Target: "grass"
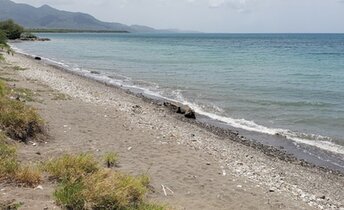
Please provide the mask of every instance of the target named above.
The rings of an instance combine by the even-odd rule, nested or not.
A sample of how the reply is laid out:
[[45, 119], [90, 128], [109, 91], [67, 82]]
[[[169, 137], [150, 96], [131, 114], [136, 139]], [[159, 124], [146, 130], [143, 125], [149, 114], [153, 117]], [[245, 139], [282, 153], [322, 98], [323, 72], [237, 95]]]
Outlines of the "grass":
[[109, 152], [104, 155], [104, 159], [105, 163], [108, 168], [111, 168], [116, 166], [118, 161], [118, 154], [113, 152]]
[[58, 180], [69, 180], [75, 178], [79, 178], [88, 174], [93, 173], [99, 170], [98, 162], [96, 161], [92, 155], [88, 154], [81, 154], [77, 156], [73, 155], [65, 155], [59, 158], [52, 159], [46, 162], [43, 166], [43, 170], [48, 173], [50, 174], [50, 178]]
[[[30, 138], [35, 138], [39, 133], [43, 133], [44, 122], [37, 113], [36, 110], [26, 105], [22, 101], [14, 100], [9, 97], [11, 93], [4, 83], [0, 80], [0, 129], [4, 131], [11, 138], [16, 140], [20, 140], [26, 142]], [[29, 96], [29, 92], [23, 89], [19, 89], [16, 91], [24, 93]]]
[[15, 174], [15, 182], [22, 185], [32, 187], [37, 186], [40, 182], [41, 184], [42, 178], [41, 172], [37, 167], [33, 166], [22, 166], [20, 167], [19, 167]]
[[33, 187], [39, 184], [42, 180], [41, 173], [36, 167], [30, 166], [25, 166], [20, 164], [17, 160], [16, 147], [8, 142], [4, 134], [0, 132], [0, 181], [7, 181], [16, 183], [22, 185], [22, 186]]
[[42, 178], [41, 173], [36, 167], [22, 165], [17, 160], [16, 145], [11, 144], [5, 134], [13, 139], [25, 141], [29, 138], [35, 137], [37, 133], [43, 133], [43, 122], [34, 109], [27, 106], [22, 102], [9, 98], [11, 92], [3, 81], [0, 81], [0, 153], [0, 180], [5, 181], [14, 182], [23, 186], [33, 187], [40, 183]]
[[[162, 210], [166, 208], [156, 204], [151, 204], [146, 202], [146, 195], [149, 190], [149, 178], [146, 176], [141, 176], [135, 177], [116, 171], [110, 169], [100, 168], [92, 155], [88, 154], [82, 154], [78, 155], [65, 155], [60, 158], [50, 160], [43, 165], [44, 171], [49, 172], [50, 177], [55, 179], [60, 183], [54, 193], [54, 197], [57, 204], [66, 209], [112, 209], [129, 210], [133, 209], [150, 210]], [[110, 154], [112, 158], [114, 153]]]
[[19, 165], [16, 159], [17, 158], [15, 146], [9, 144], [6, 139], [5, 135], [1, 132], [0, 133], [0, 180], [8, 179], [10, 175], [13, 175], [16, 171], [18, 169]]
[[64, 180], [58, 187], [55, 191], [54, 194], [55, 199], [58, 205], [65, 207], [67, 209], [74, 209], [76, 210], [81, 209], [79, 210], [85, 209], [85, 199], [82, 195], [82, 192], [84, 188], [84, 185], [81, 180], [72, 180], [74, 181], [68, 180]]

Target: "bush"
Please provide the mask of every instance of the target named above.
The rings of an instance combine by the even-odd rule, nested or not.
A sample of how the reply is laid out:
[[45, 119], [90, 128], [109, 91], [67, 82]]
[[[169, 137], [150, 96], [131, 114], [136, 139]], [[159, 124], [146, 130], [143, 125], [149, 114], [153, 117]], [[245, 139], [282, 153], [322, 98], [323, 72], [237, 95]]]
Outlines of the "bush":
[[86, 154], [81, 154], [76, 156], [74, 155], [65, 155], [59, 158], [53, 159], [47, 162], [43, 165], [43, 170], [49, 173], [51, 178], [59, 180], [69, 180], [74, 178], [78, 178], [95, 172], [99, 170], [98, 164], [92, 155]]
[[29, 32], [25, 32], [21, 34], [20, 37], [21, 40], [33, 40], [39, 38], [33, 34]]
[[5, 34], [7, 38], [11, 40], [18, 39], [20, 38], [21, 33], [23, 33], [24, 29], [23, 27], [17, 24], [12, 20], [8, 20], [0, 22], [0, 30], [2, 30]]
[[5, 44], [7, 40], [7, 39], [6, 35], [4, 31], [0, 29], [0, 44]]

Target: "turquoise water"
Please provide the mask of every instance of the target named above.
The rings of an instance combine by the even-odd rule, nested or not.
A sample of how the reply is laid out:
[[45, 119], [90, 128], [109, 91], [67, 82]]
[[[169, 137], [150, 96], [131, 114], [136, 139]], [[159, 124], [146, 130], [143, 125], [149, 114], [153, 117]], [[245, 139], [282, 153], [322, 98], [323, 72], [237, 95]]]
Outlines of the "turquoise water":
[[44, 57], [58, 62], [75, 71], [87, 70], [99, 72], [112, 78], [114, 83], [142, 88], [148, 93], [173, 99], [189, 104], [198, 112], [207, 116], [224, 122], [234, 127], [274, 135], [279, 134], [298, 143], [302, 143], [344, 154], [344, 34], [89, 34], [40, 34], [41, 37], [52, 38], [51, 42], [26, 42], [13, 44], [24, 52]]

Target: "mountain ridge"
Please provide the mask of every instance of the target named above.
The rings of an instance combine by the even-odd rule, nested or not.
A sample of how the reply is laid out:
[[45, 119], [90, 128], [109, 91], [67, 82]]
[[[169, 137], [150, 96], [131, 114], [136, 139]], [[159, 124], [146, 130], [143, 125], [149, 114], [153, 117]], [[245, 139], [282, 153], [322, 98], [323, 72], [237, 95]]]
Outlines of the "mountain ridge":
[[114, 31], [137, 32], [168, 32], [168, 30], [158, 30], [151, 27], [139, 25], [135, 25], [129, 26], [121, 23], [111, 22], [104, 22], [97, 19], [91, 15], [85, 13], [79, 12], [72, 12], [61, 10], [56, 9], [46, 4], [39, 7], [35, 7], [28, 4], [20, 3], [16, 3], [10, 0], [0, 0], [0, 20], [12, 19], [19, 24], [28, 29], [60, 29], [79, 30], [102, 31]]

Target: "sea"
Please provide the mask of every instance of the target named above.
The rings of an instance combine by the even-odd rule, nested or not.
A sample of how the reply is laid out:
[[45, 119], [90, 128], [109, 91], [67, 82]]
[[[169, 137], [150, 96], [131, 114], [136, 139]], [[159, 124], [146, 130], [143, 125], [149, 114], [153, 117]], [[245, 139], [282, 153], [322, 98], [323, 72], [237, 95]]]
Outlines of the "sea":
[[[112, 84], [125, 88], [138, 90], [149, 96], [173, 100], [189, 105], [199, 114], [221, 125], [230, 127], [268, 144], [277, 145], [309, 153], [314, 158], [319, 158], [328, 163], [332, 161], [337, 168], [344, 170], [344, 34], [212, 34], [202, 33], [196, 34], [172, 33], [168, 34], [128, 33], [44, 33], [37, 36], [52, 39], [47, 42], [28, 42], [12, 43], [13, 48], [20, 52], [41, 57], [48, 61], [62, 66], [66, 69], [108, 81]], [[325, 157], [320, 154], [331, 154]], [[288, 142], [288, 147], [282, 142]]]

